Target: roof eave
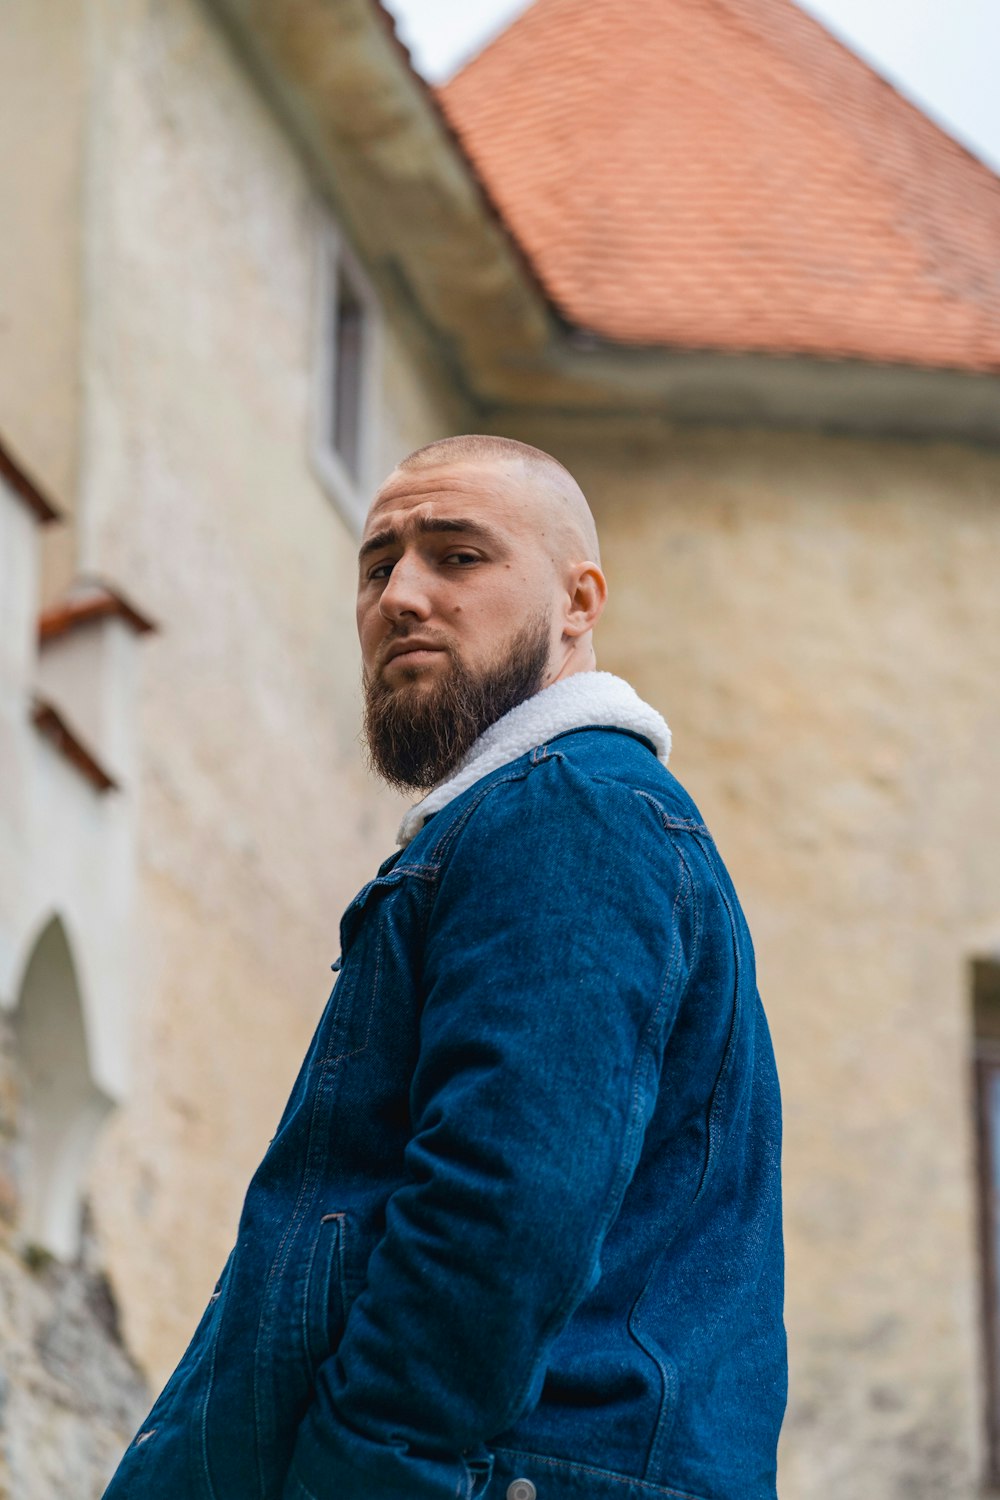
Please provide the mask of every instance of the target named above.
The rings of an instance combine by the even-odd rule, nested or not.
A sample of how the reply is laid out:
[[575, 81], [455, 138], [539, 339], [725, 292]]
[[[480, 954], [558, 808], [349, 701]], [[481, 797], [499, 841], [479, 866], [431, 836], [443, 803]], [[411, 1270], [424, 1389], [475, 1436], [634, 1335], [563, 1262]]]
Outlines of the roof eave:
[[306, 157], [377, 280], [397, 286], [402, 275], [408, 295], [472, 393], [491, 393], [494, 371], [539, 354], [550, 337], [554, 315], [524, 259], [446, 123], [430, 91], [413, 70], [386, 14], [375, 0], [288, 0], [280, 6], [269, 0], [209, 0], [263, 92]]
[[520, 397], [492, 404], [494, 415], [531, 405], [584, 414], [599, 408], [608, 413], [679, 422], [804, 429], [862, 435], [953, 439], [995, 446], [1000, 444], [1000, 373], [979, 373], [843, 358], [626, 346], [605, 342], [571, 330], [549, 344], [546, 374], [522, 379]]
[[545, 294], [428, 88], [414, 71], [379, 0], [209, 0], [246, 64], [330, 196], [377, 281], [404, 290], [471, 403], [494, 416], [527, 408], [576, 413], [603, 411], [690, 422], [722, 422], [878, 434], [952, 437], [995, 444], [1000, 440], [1000, 377], [855, 360], [627, 346], [604, 341], [568, 325]]

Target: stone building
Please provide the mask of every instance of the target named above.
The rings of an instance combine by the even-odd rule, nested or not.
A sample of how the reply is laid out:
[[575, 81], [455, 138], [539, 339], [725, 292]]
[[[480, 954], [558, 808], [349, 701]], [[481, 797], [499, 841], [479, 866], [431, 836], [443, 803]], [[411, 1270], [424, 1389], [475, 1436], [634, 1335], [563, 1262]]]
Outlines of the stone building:
[[596, 511], [613, 595], [599, 651], [669, 718], [675, 768], [702, 806], [746, 902], [783, 1080], [791, 1397], [781, 1456], [782, 1500], [972, 1500], [996, 1472], [1000, 1404], [995, 1196], [1000, 1087], [1000, 182], [787, 0], [539, 0], [437, 96], [414, 75], [378, 0], [7, 0], [0, 40], [0, 130], [5, 208], [0, 267], [0, 1496], [97, 1496], [148, 1397], [176, 1360], [229, 1249], [242, 1197], [327, 995], [339, 912], [392, 844], [399, 803], [370, 782], [359, 759], [353, 551], [367, 494], [400, 454], [445, 432], [494, 429], [550, 448], [578, 475]]

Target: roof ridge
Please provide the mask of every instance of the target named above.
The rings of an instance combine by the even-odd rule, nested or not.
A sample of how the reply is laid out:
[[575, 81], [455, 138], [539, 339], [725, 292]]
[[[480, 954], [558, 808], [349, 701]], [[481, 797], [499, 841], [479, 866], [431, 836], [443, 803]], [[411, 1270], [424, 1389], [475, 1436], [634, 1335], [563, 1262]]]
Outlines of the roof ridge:
[[[903, 109], [966, 157], [972, 165], [1000, 185], [1000, 170], [981, 158], [921, 103], [907, 94], [901, 85], [876, 62], [857, 50], [852, 42], [796, 0], [695, 0], [700, 4], [726, 11], [743, 24], [748, 33], [761, 37], [761, 29], [745, 16], [746, 9], [752, 5], [791, 17], [794, 25], [821, 38], [830, 56], [837, 56], [857, 74], [865, 73], [871, 81], [885, 89]], [[781, 47], [788, 35], [788, 28], [776, 28], [771, 44]]]

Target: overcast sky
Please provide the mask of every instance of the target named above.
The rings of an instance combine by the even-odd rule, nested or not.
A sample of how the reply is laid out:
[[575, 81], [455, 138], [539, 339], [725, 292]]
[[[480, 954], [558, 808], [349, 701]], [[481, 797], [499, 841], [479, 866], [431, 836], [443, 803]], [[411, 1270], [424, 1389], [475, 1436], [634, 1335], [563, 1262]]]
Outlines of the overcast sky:
[[[798, 0], [802, 7], [812, 13], [974, 152], [1000, 172], [1000, 0]], [[525, 0], [382, 0], [396, 18], [400, 35], [410, 48], [415, 65], [431, 82], [443, 81], [526, 6]]]

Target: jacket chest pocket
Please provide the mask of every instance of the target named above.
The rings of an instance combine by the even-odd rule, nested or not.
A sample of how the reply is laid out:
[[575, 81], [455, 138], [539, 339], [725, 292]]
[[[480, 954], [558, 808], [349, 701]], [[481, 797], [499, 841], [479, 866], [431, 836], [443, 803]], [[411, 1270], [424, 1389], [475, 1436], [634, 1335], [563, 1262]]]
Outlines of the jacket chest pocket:
[[337, 965], [339, 976], [331, 998], [330, 1023], [323, 1059], [329, 1065], [364, 1051], [371, 1039], [373, 1015], [381, 997], [398, 992], [401, 977], [411, 975], [413, 955], [422, 926], [421, 907], [430, 889], [426, 880], [407, 873], [405, 868], [377, 878], [364, 887], [344, 913], [340, 926], [341, 955]]

